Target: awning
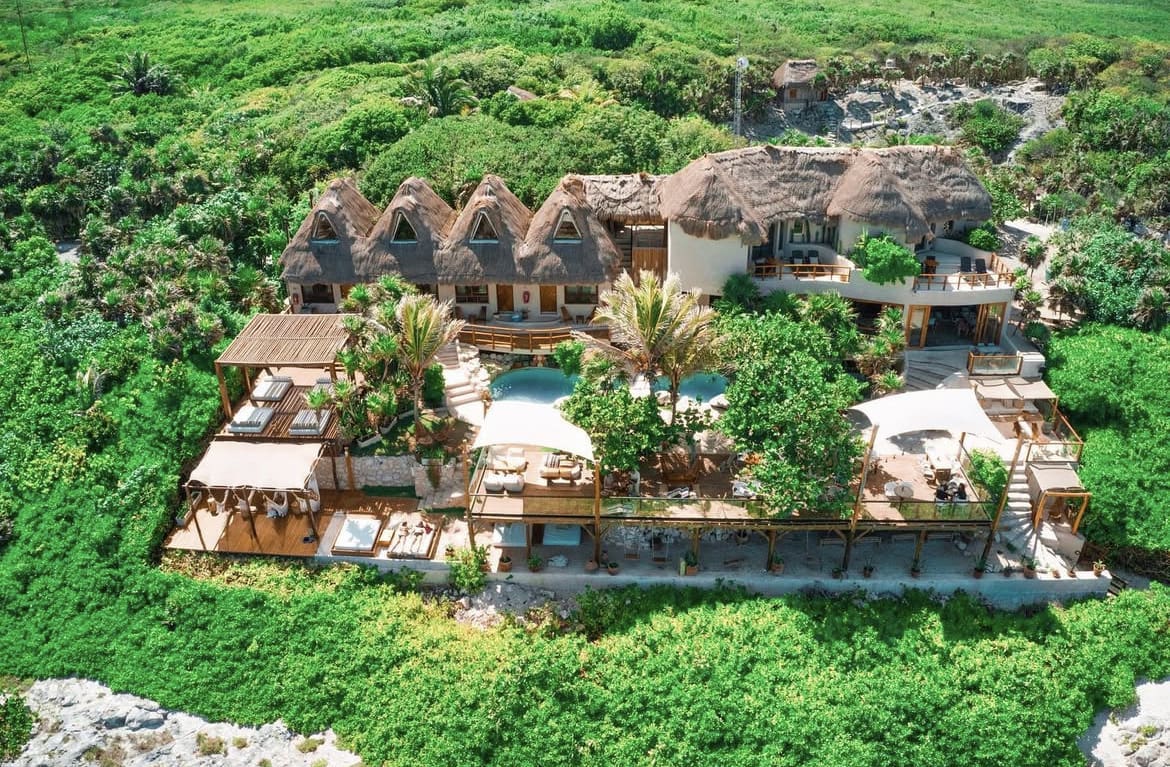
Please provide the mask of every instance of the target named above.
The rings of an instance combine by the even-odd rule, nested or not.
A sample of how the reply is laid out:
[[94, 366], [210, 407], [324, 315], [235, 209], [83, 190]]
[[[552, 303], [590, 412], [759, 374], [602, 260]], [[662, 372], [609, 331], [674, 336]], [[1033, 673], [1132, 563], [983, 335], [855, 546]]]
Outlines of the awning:
[[978, 396], [986, 400], [1012, 401], [1021, 400], [1054, 400], [1058, 397], [1047, 385], [1043, 380], [1030, 380], [1019, 377], [973, 377], [971, 382]]
[[306, 488], [324, 447], [323, 443], [275, 443], [216, 440], [211, 443], [195, 470], [191, 474], [187, 485], [197, 483], [210, 488], [253, 488], [259, 490], [301, 490]]
[[1027, 468], [1027, 475], [1029, 487], [1033, 498], [1037, 498], [1044, 492], [1085, 493], [1078, 474], [1071, 465], [1064, 463], [1044, 464], [1030, 463]]
[[475, 448], [498, 445], [533, 446], [557, 450], [589, 460], [594, 460], [593, 447], [589, 436], [583, 429], [568, 422], [557, 409], [547, 405], [506, 401], [494, 402], [489, 409], [473, 446]]
[[885, 437], [912, 432], [937, 430], [948, 431], [957, 437], [964, 432], [998, 442], [1002, 441], [1003, 437], [980, 405], [975, 393], [968, 389], [933, 389], [887, 396], [859, 404], [849, 409], [863, 418], [853, 418], [863, 427], [876, 426]]

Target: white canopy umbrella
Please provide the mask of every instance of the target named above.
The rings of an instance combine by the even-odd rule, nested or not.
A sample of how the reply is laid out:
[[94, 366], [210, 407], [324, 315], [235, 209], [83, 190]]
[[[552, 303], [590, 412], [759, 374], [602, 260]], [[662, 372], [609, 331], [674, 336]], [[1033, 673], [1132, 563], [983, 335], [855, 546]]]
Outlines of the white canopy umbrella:
[[849, 409], [869, 422], [860, 425], [878, 427], [883, 435], [888, 437], [911, 432], [939, 430], [948, 431], [957, 437], [961, 432], [982, 437], [995, 442], [1002, 442], [1002, 436], [981, 406], [974, 392], [969, 389], [934, 389], [887, 396], [859, 404]]
[[589, 461], [594, 460], [593, 446], [589, 436], [583, 429], [567, 421], [559, 411], [551, 406], [532, 403], [516, 402], [504, 400], [496, 402], [489, 409], [473, 446], [477, 448], [499, 445], [534, 446], [548, 448], [575, 455]]
[[324, 446], [320, 443], [264, 443], [229, 440], [214, 440], [191, 475], [188, 484], [198, 483], [210, 488], [253, 488], [259, 490], [306, 490]]

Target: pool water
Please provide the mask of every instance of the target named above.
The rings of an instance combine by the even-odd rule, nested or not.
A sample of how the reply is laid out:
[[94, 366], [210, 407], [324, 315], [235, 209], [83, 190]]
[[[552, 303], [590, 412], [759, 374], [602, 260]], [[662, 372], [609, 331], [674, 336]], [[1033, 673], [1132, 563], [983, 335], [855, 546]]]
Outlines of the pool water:
[[490, 389], [493, 400], [520, 402], [551, 405], [555, 400], [571, 394], [577, 377], [566, 376], [557, 368], [534, 368], [512, 370], [501, 375], [491, 382]]
[[[490, 389], [494, 401], [512, 401], [551, 405], [555, 400], [571, 394], [577, 377], [565, 376], [559, 369], [534, 367], [513, 370], [499, 376], [492, 381]], [[727, 385], [727, 378], [715, 373], [699, 373], [683, 379], [680, 386], [680, 394], [707, 403], [714, 397], [723, 393]], [[655, 388], [660, 391], [668, 389], [668, 381], [664, 377], [657, 380]]]

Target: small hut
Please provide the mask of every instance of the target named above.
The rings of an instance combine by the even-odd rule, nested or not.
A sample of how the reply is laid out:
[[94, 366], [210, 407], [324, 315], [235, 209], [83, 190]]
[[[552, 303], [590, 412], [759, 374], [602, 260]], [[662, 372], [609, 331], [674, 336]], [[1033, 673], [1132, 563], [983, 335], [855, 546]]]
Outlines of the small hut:
[[361, 194], [351, 180], [342, 178], [331, 181], [281, 255], [282, 277], [288, 284], [294, 311], [302, 305], [335, 304], [342, 298], [338, 286], [352, 284], [362, 281], [356, 269], [359, 253], [365, 249], [364, 241], [379, 217], [379, 210]]
[[892, 233], [907, 243], [931, 235], [929, 223], [911, 191], [905, 185], [903, 180], [887, 170], [880, 155], [875, 153], [862, 153], [855, 158], [849, 168], [840, 178], [826, 212], [831, 217], [844, 217], [873, 229]]
[[516, 283], [520, 274], [517, 263], [517, 257], [527, 234], [533, 215], [496, 175], [485, 176], [453, 223], [447, 242], [438, 255], [436, 266], [438, 281], [448, 285], [477, 285], [491, 283]]
[[823, 78], [818, 79], [818, 67], [815, 59], [804, 59], [802, 60], [788, 60], [776, 70], [773, 76], [773, 87], [777, 90], [779, 103], [785, 108], [793, 107], [804, 108], [815, 102], [824, 101], [828, 98], [828, 92], [823, 83]]
[[521, 256], [520, 269], [530, 283], [542, 285], [600, 285], [614, 280], [621, 268], [621, 255], [606, 229], [594, 214], [587, 201], [584, 183], [577, 176], [566, 176], [532, 218]]
[[358, 270], [366, 281], [372, 281], [384, 274], [398, 272], [406, 280], [418, 285], [434, 286], [439, 282], [435, 259], [455, 221], [456, 213], [433, 189], [425, 180], [411, 176], [403, 182], [370, 234], [366, 249], [357, 256], [360, 263]]

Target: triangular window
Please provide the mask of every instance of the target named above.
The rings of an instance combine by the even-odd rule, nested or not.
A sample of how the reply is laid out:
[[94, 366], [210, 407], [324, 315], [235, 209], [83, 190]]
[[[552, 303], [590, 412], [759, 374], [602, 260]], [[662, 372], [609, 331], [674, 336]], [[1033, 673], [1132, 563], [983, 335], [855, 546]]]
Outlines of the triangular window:
[[311, 238], [312, 241], [316, 241], [335, 242], [339, 239], [333, 226], [326, 214], [318, 212]]
[[581, 241], [581, 235], [574, 220], [568, 209], [563, 209], [561, 215], [556, 231], [554, 235], [554, 240], [571, 241]]
[[412, 226], [408, 220], [404, 215], [399, 214], [397, 220], [392, 238], [392, 242], [417, 242], [417, 236]]
[[481, 241], [494, 242], [498, 240], [498, 236], [494, 228], [486, 214], [481, 212], [478, 216], [472, 236], [472, 241]]

